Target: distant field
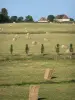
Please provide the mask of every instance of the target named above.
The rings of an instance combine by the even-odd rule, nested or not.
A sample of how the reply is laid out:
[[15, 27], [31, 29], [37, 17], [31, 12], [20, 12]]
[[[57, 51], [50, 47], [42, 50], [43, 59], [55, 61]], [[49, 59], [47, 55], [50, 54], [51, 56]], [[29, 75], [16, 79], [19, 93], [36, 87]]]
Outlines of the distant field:
[[[9, 24], [0, 24], [0, 28], [3, 28], [3, 32], [1, 33], [26, 33], [25, 28], [27, 28], [28, 32], [32, 33], [36, 33], [41, 34], [46, 32], [55, 33], [66, 33], [64, 34], [69, 33], [73, 33], [74, 35], [75, 31], [75, 24], [61, 24], [47, 23], [17, 23], [13, 24], [15, 23], [11, 23]], [[11, 28], [10, 26], [11, 24]]]
[[[55, 47], [58, 42], [60, 45], [60, 51], [61, 53], [65, 53], [67, 49], [63, 48], [62, 50], [61, 45], [65, 44], [63, 45], [67, 45], [65, 46], [69, 47], [69, 44], [72, 43], [73, 43], [74, 49], [75, 47], [75, 34], [39, 34], [41, 35], [35, 34], [31, 34], [30, 37], [31, 35], [31, 39], [27, 39], [26, 36], [26, 34], [19, 34], [17, 40], [15, 41], [13, 41], [13, 38], [16, 36], [13, 34], [0, 34], [0, 54], [5, 54], [9, 55], [10, 54], [9, 49], [11, 44], [13, 44], [14, 48], [14, 54], [26, 55], [25, 54], [25, 45], [28, 44], [30, 49], [30, 52], [29, 53], [34, 55], [39, 54], [40, 54], [40, 52], [41, 44], [43, 43], [45, 47], [45, 53], [51, 54], [49, 53], [55, 54]], [[33, 46], [32, 43], [32, 41], [36, 41], [37, 43], [37, 45]], [[48, 41], [44, 41], [44, 38], [48, 39]]]
[[[75, 25], [73, 24], [52, 24], [48, 23], [46, 24], [42, 24], [38, 23], [34, 24], [28, 23], [30, 24], [24, 23], [20, 24], [12, 24], [11, 23], [12, 27], [9, 27], [9, 24], [0, 24], [0, 28], [3, 28], [3, 32], [0, 32], [0, 100], [28, 100], [29, 86], [32, 85], [40, 85], [39, 98], [45, 98], [41, 100], [75, 100], [75, 59], [52, 59], [52, 55], [56, 55], [55, 51], [55, 47], [58, 42], [60, 45], [60, 53], [63, 53], [64, 57], [66, 54], [66, 48], [61, 49], [61, 45], [65, 44], [68, 48], [70, 43], [73, 43], [74, 51], [75, 53]], [[53, 68], [54, 70], [53, 77], [56, 77], [49, 81], [45, 81], [44, 78], [44, 73], [46, 68]], [[40, 47], [42, 43], [44, 44], [45, 48], [45, 54], [48, 54], [43, 57], [40, 54]], [[25, 44], [28, 44], [30, 49], [29, 54], [31, 54], [27, 57], [25, 53]], [[28, 32], [33, 33], [35, 33], [30, 35], [31, 39], [27, 39], [25, 34], [23, 33], [26, 33], [25, 28], [27, 28]], [[9, 48], [12, 43], [14, 47], [14, 51], [12, 57], [10, 54]], [[13, 39], [17, 33], [19, 33], [16, 41], [13, 41]], [[32, 41], [37, 41], [38, 43], [38, 44], [34, 46], [32, 45]], [[48, 39], [48, 41], [45, 41], [44, 38]], [[46, 35], [46, 32], [50, 32], [48, 33]], [[15, 34], [10, 34], [13, 33]]]

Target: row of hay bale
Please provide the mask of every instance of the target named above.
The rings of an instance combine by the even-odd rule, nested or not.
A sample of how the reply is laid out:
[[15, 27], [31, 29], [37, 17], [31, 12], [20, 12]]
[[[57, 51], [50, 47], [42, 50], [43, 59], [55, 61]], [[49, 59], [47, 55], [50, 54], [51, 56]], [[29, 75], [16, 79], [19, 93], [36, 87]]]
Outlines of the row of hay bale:
[[[28, 31], [26, 27], [25, 29], [26, 35], [26, 39], [31, 39], [31, 35]], [[32, 43], [32, 45], [42, 44], [40, 42], [33, 40]], [[19, 37], [20, 38], [17, 33], [13, 38], [12, 41], [16, 41], [18, 38]], [[50, 40], [47, 38], [45, 36], [43, 40], [46, 42], [48, 42]], [[49, 34], [47, 31], [46, 34]], [[10, 27], [12, 26], [11, 24]]]
[[[61, 45], [57, 44], [57, 47], [62, 49], [66, 49], [66, 51], [64, 52], [69, 53], [69, 47], [68, 46], [63, 44]], [[13, 37], [12, 42], [13, 40], [13, 42], [17, 40], [17, 39], [21, 37], [17, 34]], [[32, 41], [32, 43], [31, 41], [32, 45], [42, 44], [40, 42], [36, 41]], [[27, 33], [26, 36], [27, 39], [31, 39], [30, 33]], [[46, 38], [44, 38], [44, 41], [50, 41]], [[70, 47], [74, 46], [72, 45], [71, 43]]]
[[[40, 98], [38, 95], [39, 95], [39, 89], [40, 89], [40, 85], [34, 85], [34, 84], [29, 86], [29, 99], [28, 100], [40, 100], [45, 98]], [[44, 80], [45, 80], [45, 83], [47, 81], [47, 82], [53, 79], [52, 78], [54, 78], [54, 77], [52, 77], [53, 76], [54, 69], [50, 69], [50, 68], [48, 68], [45, 70], [45, 73], [44, 73]], [[55, 77], [56, 78], [56, 77]]]
[[[14, 42], [20, 38], [18, 34], [17, 34], [13, 37], [12, 41]], [[40, 42], [33, 40], [32, 43], [32, 45], [42, 44]], [[31, 39], [31, 37], [30, 33], [27, 33], [26, 35], [26, 39]], [[45, 41], [50, 41], [46, 38], [42, 39]]]
[[[62, 49], [66, 49], [66, 51], [64, 52], [69, 53], [69, 49], [67, 45], [61, 44], [63, 45], [60, 45], [61, 50]], [[13, 42], [20, 38], [20, 37], [17, 33], [13, 38], [12, 40]], [[33, 45], [42, 44], [40, 42], [36, 41], [32, 41], [31, 44]], [[31, 39], [30, 33], [27, 33], [26, 36], [27, 39]], [[44, 38], [44, 41], [50, 41], [46, 38]]]
[[[12, 41], [14, 42], [20, 38], [21, 37], [17, 34], [13, 37]], [[37, 41], [33, 41], [31, 42], [33, 46], [34, 45], [41, 44]], [[29, 33], [27, 33], [26, 38], [29, 39], [31, 38]]]

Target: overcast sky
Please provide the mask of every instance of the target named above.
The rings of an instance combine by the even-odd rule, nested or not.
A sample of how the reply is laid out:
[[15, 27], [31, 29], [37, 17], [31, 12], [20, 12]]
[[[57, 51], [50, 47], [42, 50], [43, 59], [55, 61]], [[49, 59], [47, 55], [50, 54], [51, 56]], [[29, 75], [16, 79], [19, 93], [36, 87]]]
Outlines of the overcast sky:
[[75, 0], [0, 0], [0, 9], [3, 8], [7, 8], [9, 16], [17, 15], [19, 18], [19, 16], [23, 16], [24, 17], [28, 15], [32, 15], [35, 20], [39, 19], [41, 17], [47, 17], [47, 15], [51, 14], [55, 15], [62, 14], [66, 14], [70, 17], [74, 18], [75, 20]]

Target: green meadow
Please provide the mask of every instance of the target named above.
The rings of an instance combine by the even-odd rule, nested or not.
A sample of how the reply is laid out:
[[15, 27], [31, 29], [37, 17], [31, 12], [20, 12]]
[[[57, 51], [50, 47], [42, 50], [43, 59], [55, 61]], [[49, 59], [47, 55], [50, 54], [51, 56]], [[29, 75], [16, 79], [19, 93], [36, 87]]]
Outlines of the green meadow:
[[[29, 92], [29, 86], [32, 85], [40, 85], [39, 94], [39, 96], [40, 100], [75, 100], [75, 59], [69, 59], [69, 55], [70, 54], [66, 53], [67, 48], [61, 48], [61, 45], [65, 45], [69, 48], [69, 44], [72, 43], [75, 51], [75, 25], [73, 24], [63, 24], [43, 23], [11, 23], [9, 24], [0, 24], [0, 28], [3, 28], [3, 31], [0, 31], [0, 100], [28, 100]], [[51, 80], [48, 81], [44, 80], [44, 75], [46, 68], [54, 69], [53, 75]], [[58, 42], [60, 45], [60, 53], [62, 54], [57, 60], [56, 58], [57, 56], [55, 51], [55, 47]], [[45, 54], [43, 57], [40, 53], [41, 44], [44, 44], [45, 50]], [[29, 54], [28, 57], [25, 53], [25, 45], [28, 44], [29, 46]], [[10, 45], [13, 44], [13, 46], [14, 52], [13, 50], [13, 55], [10, 54]], [[30, 37], [32, 38], [28, 39], [26, 37], [26, 29], [30, 34], [31, 32]], [[38, 43], [36, 45], [32, 45], [32, 42], [35, 41]], [[14, 42], [13, 39], [17, 33], [17, 38]]]

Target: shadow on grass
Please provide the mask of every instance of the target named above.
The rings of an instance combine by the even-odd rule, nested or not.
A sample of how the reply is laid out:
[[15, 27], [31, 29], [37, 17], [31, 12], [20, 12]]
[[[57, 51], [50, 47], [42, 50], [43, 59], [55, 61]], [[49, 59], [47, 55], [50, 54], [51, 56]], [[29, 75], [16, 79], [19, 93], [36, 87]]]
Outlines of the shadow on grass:
[[38, 55], [28, 54], [28, 56], [24, 55], [16, 54], [12, 54], [14, 55], [1, 55], [1, 57], [0, 61], [13, 61], [18, 60], [16, 61], [21, 60], [19, 61], [28, 60], [54, 60], [54, 59], [53, 55], [48, 54], [40, 55], [42, 54]]
[[43, 100], [47, 98], [45, 98], [38, 98], [38, 100]]
[[54, 76], [50, 79], [54, 79], [58, 77], [54, 77]]
[[[65, 30], [67, 31], [62, 31], [58, 30], [60, 31], [54, 30], [56, 31], [50, 31], [50, 34], [54, 34], [52, 33], [56, 34], [54, 33], [59, 34], [57, 33], [62, 34], [63, 32], [63, 34], [67, 33], [65, 34], [75, 34], [75, 31], [74, 30], [70, 31]], [[0, 32], [0, 34], [28, 34], [25, 32]], [[46, 32], [39, 30], [41, 31], [39, 31], [33, 32], [35, 31], [29, 33], [32, 34], [46, 34]]]
[[75, 80], [71, 80], [67, 81], [59, 81], [57, 82], [53, 81], [49, 81], [37, 82], [25, 82], [13, 84], [0, 84], [0, 86], [20, 86], [27, 85], [31, 85], [35, 84], [33, 85], [42, 84], [66, 84], [71, 83], [75, 83]]
[[[57, 55], [56, 54], [52, 54], [48, 53], [50, 54], [43, 54], [45, 55], [37, 54], [39, 55], [32, 54], [28, 54], [28, 55], [27, 57], [25, 53], [24, 55], [18, 54], [14, 54], [12, 55], [8, 54], [10, 55], [6, 54], [0, 55], [0, 61], [16, 61], [14, 60], [18, 61], [19, 59], [19, 61], [28, 60], [37, 60], [35, 61], [39, 60], [37, 61], [42, 60], [46, 60], [44, 61], [49, 60], [56, 60], [65, 59], [71, 59], [67, 56], [70, 56], [67, 54], [63, 55], [65, 54], [60, 54], [60, 57], [59, 55], [58, 59], [57, 58]], [[72, 60], [75, 59], [75, 54], [73, 58], [72, 59]]]

